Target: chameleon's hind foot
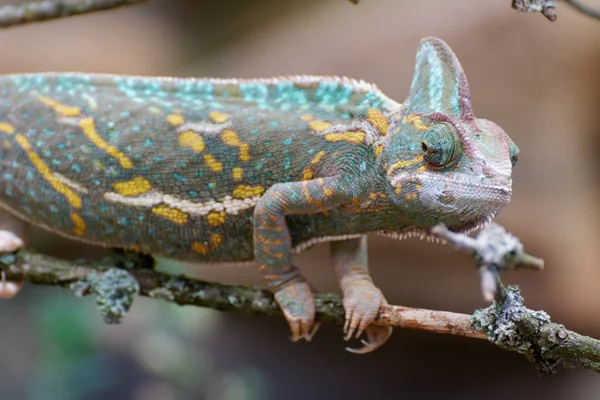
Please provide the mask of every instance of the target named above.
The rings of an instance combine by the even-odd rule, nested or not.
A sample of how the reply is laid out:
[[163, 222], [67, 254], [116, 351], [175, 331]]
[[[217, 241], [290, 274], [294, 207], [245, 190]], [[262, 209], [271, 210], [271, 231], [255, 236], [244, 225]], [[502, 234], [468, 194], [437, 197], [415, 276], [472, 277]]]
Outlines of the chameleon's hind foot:
[[376, 318], [381, 306], [387, 303], [381, 291], [373, 284], [371, 280], [363, 277], [350, 277], [342, 280], [342, 285], [344, 296], [343, 304], [344, 304], [346, 322], [344, 328], [345, 340], [350, 340], [356, 331], [355, 337], [359, 338], [365, 331], [367, 335], [367, 340], [363, 340], [364, 347], [357, 349], [346, 348], [348, 351], [358, 354], [362, 354], [370, 352], [376, 349], [385, 343], [392, 333], [392, 327], [383, 327], [371, 325]]
[[381, 306], [387, 303], [381, 291], [374, 285], [370, 279], [361, 278], [355, 279], [350, 278], [343, 281], [342, 285], [344, 296], [343, 304], [344, 304], [346, 322], [344, 328], [345, 340], [350, 340], [356, 331], [356, 338], [359, 338], [365, 330], [376, 318]]
[[315, 307], [311, 289], [308, 283], [304, 282], [291, 282], [275, 293], [274, 297], [283, 312], [292, 332], [290, 339], [294, 342], [298, 341], [302, 339], [310, 341], [316, 332], [319, 326], [315, 321]]
[[[6, 230], [0, 230], [0, 253], [12, 253], [25, 246], [23, 240], [13, 233]], [[4, 271], [1, 273], [0, 288], [0, 299], [9, 299], [14, 297], [20, 290], [22, 286], [22, 283], [7, 281]]]
[[378, 326], [372, 325], [367, 327], [365, 331], [368, 340], [362, 340], [364, 347], [356, 349], [347, 347], [346, 350], [352, 353], [357, 354], [363, 354], [368, 353], [373, 351], [381, 346], [388, 340], [392, 333], [392, 327]]

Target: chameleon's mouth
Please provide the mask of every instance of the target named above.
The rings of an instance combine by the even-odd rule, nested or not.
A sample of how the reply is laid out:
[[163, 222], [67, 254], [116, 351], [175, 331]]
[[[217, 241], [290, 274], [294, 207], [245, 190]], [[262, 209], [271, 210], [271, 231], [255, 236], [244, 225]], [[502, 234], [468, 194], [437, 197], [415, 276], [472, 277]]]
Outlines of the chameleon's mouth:
[[[420, 227], [411, 226], [396, 232], [382, 231], [377, 232], [377, 234], [401, 240], [409, 238], [416, 237], [422, 240], [432, 241], [445, 243], [446, 241], [432, 234], [429, 229], [427, 229]], [[479, 218], [462, 225], [456, 226], [449, 226], [448, 228], [454, 232], [458, 233], [469, 234], [477, 230], [485, 228], [490, 223], [491, 223], [497, 213], [493, 213]]]

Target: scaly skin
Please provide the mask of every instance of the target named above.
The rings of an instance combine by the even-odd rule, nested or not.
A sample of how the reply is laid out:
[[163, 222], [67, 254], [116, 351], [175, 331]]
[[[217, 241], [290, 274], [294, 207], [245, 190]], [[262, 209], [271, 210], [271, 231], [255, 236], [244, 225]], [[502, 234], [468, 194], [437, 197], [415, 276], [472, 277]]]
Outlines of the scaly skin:
[[370, 351], [385, 342], [392, 331], [370, 325], [385, 300], [368, 273], [366, 233], [384, 233], [400, 237], [425, 233], [439, 222], [456, 231], [470, 230], [495, 215], [510, 199], [512, 166], [518, 151], [503, 130], [494, 123], [473, 117], [466, 78], [456, 57], [443, 41], [430, 37], [421, 41], [412, 87], [404, 105], [392, 101], [372, 85], [346, 78], [302, 76], [254, 80], [152, 78], [62, 73], [8, 75], [0, 78], [0, 132], [3, 145], [0, 154], [0, 197], [3, 207], [25, 220], [71, 238], [110, 247], [120, 247], [167, 258], [202, 263], [222, 263], [255, 261], [291, 326], [294, 340], [311, 338], [315, 328], [311, 288], [291, 262], [292, 254], [320, 241], [332, 241], [333, 262], [343, 291], [347, 317], [346, 336], [366, 331], [368, 340], [362, 352]]

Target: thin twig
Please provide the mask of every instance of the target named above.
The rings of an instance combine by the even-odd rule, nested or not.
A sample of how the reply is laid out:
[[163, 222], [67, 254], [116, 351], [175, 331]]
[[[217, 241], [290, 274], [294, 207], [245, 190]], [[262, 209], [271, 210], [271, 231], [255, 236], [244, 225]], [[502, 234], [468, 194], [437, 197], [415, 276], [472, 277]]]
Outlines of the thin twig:
[[36, 1], [23, 3], [16, 5], [8, 5], [0, 7], [0, 28], [10, 27], [13, 26], [73, 16], [111, 9], [144, 2], [148, 0], [47, 0], [45, 1]]
[[584, 14], [585, 14], [593, 18], [600, 19], [600, 10], [585, 4], [578, 0], [564, 0], [565, 2], [569, 4], [577, 10]]

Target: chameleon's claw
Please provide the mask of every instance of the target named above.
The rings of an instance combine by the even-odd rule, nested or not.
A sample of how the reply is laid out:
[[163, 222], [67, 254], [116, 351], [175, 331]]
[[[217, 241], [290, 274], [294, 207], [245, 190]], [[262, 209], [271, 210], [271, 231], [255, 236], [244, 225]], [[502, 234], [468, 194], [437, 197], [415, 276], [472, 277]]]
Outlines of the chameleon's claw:
[[480, 283], [482, 292], [484, 299], [488, 302], [492, 302], [496, 296], [497, 290], [497, 286], [496, 275], [498, 275], [488, 268], [484, 267], [480, 267]]
[[315, 322], [315, 309], [310, 286], [305, 282], [292, 282], [275, 293], [274, 297], [284, 314], [292, 332], [291, 341], [296, 342], [302, 339], [310, 341], [318, 328], [319, 324]]
[[359, 328], [357, 332], [355, 337], [356, 339], [360, 338], [364, 331], [364, 329], [360, 328]]
[[315, 322], [312, 324], [312, 328], [306, 324], [301, 321], [295, 321], [289, 322], [292, 331], [292, 335], [290, 339], [293, 343], [303, 339], [310, 342], [316, 333], [319, 328], [321, 324], [320, 322]]
[[16, 296], [21, 289], [23, 285], [22, 283], [9, 281], [6, 280], [5, 272], [3, 270], [1, 274], [0, 287], [0, 299], [10, 299]]
[[321, 324], [320, 322], [315, 322], [313, 325], [312, 330], [303, 338], [307, 341], [310, 342], [318, 330], [320, 328]]
[[[16, 251], [25, 246], [22, 239], [10, 231], [4, 230], [0, 230], [0, 254], [5, 253], [11, 253]], [[7, 281], [4, 271], [2, 271], [0, 283], [0, 299], [10, 299], [17, 295], [23, 285], [22, 283]]]
[[344, 328], [344, 340], [350, 340], [356, 331], [355, 337], [359, 338], [375, 319], [379, 311], [381, 305], [386, 304], [386, 300], [380, 290], [368, 279], [359, 279], [343, 283], [344, 291], [344, 305], [346, 322]]
[[367, 340], [362, 340], [363, 347], [357, 349], [355, 348], [346, 348], [346, 351], [356, 354], [365, 354], [371, 352], [375, 350], [381, 346], [388, 340], [392, 333], [392, 327], [387, 327], [370, 325], [366, 330]]
[[0, 230], [0, 253], [11, 253], [16, 251], [24, 247], [24, 243], [22, 239], [10, 231], [4, 230]]

